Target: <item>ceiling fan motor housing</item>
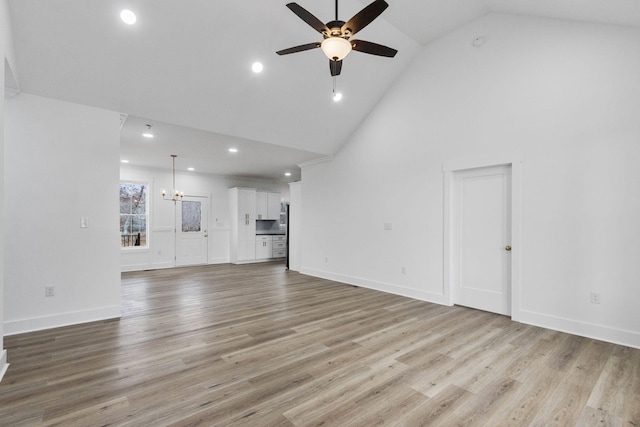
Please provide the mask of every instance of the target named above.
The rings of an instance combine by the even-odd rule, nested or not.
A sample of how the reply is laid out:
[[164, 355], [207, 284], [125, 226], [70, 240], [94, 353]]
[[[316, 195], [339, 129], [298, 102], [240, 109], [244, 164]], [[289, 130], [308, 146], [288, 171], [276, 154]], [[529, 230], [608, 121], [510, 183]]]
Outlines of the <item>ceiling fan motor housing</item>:
[[342, 28], [345, 23], [344, 21], [336, 20], [326, 23], [326, 27], [331, 31], [327, 34], [325, 30], [323, 33], [324, 38], [333, 37], [340, 37], [347, 38], [351, 35], [351, 30], [349, 29], [343, 33]]

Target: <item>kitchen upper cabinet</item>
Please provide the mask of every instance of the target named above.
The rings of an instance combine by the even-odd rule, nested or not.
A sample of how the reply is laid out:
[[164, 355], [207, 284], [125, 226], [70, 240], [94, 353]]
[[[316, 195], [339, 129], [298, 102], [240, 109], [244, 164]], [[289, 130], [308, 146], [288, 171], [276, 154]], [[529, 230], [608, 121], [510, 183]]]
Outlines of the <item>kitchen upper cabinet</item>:
[[238, 213], [238, 219], [252, 220], [256, 219], [256, 189], [237, 189]]
[[280, 220], [281, 206], [281, 193], [268, 193], [268, 210], [267, 208], [268, 215], [268, 219], [273, 220]]
[[280, 200], [281, 196], [280, 193], [256, 192], [256, 219], [263, 220], [280, 220]]
[[265, 220], [269, 219], [268, 216], [268, 193], [264, 192], [256, 192], [256, 219], [261, 220]]

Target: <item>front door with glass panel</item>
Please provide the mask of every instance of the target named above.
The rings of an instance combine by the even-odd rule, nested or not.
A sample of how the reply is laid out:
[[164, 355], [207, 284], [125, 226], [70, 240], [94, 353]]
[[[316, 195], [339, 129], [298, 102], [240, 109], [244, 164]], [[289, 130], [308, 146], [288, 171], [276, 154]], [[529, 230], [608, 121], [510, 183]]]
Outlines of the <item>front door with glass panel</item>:
[[185, 196], [182, 202], [176, 203], [176, 266], [182, 266], [202, 264], [207, 264], [208, 252], [208, 235], [207, 231], [208, 205], [209, 199], [204, 197], [200, 198], [190, 198]]

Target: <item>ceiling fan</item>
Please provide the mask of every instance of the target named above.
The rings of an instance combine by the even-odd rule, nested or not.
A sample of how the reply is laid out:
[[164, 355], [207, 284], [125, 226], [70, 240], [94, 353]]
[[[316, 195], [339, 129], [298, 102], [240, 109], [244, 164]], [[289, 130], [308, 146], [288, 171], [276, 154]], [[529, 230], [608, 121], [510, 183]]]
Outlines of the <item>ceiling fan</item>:
[[284, 55], [308, 50], [320, 47], [329, 59], [331, 76], [336, 76], [340, 74], [344, 57], [353, 50], [364, 53], [387, 57], [395, 57], [397, 50], [386, 46], [362, 40], [348, 40], [378, 17], [389, 5], [383, 0], [376, 0], [364, 8], [345, 23], [338, 19], [338, 0], [335, 0], [336, 19], [325, 24], [301, 6], [293, 2], [286, 5], [289, 9], [314, 29], [323, 35], [324, 41], [309, 43], [278, 51], [277, 55]]

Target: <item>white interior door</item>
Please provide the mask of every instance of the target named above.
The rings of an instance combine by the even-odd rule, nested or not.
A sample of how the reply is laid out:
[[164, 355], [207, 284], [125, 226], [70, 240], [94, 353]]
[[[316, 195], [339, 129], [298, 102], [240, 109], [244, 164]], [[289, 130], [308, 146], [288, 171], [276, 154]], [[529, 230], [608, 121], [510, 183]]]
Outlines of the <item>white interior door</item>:
[[453, 259], [451, 275], [454, 303], [501, 314], [511, 315], [511, 165], [502, 165], [454, 172], [453, 188], [453, 228], [452, 239]]
[[202, 264], [207, 264], [208, 254], [208, 235], [207, 231], [208, 227], [207, 223], [208, 213], [208, 198], [190, 198], [185, 196], [182, 202], [176, 203], [176, 266], [182, 266]]

